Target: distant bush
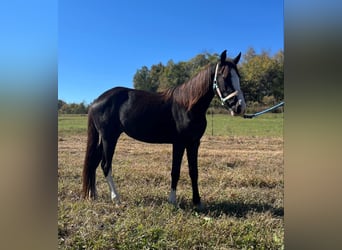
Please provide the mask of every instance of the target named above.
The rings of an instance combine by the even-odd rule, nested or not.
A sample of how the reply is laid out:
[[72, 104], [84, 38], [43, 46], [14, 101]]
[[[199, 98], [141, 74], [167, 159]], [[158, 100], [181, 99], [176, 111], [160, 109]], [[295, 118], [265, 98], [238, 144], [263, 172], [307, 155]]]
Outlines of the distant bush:
[[65, 102], [62, 100], [58, 100], [58, 114], [87, 114], [89, 105], [87, 105], [83, 102], [78, 104], [76, 103], [71, 103], [69, 104]]

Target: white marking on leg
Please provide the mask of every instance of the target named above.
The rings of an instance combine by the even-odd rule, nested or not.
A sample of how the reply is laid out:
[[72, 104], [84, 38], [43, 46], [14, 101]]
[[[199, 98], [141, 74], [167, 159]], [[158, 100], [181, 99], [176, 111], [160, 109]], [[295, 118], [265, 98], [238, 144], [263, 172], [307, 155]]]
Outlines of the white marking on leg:
[[171, 189], [169, 197], [169, 202], [172, 204], [176, 205], [176, 190], [172, 189]]
[[106, 178], [110, 191], [111, 195], [111, 200], [117, 202], [115, 203], [120, 204], [120, 199], [116, 188], [112, 177], [112, 171], [111, 169], [108, 173], [107, 177]]
[[88, 193], [88, 198], [91, 199], [92, 199], [96, 200], [97, 198], [97, 190], [95, 185], [94, 190], [94, 191], [93, 193], [90, 189]]

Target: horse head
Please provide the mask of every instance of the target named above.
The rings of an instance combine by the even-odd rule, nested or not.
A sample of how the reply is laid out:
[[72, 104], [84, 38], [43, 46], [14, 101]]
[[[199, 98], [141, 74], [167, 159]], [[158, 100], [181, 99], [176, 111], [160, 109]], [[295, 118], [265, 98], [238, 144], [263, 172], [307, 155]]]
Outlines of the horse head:
[[222, 105], [226, 106], [231, 112], [231, 116], [239, 115], [243, 115], [246, 109], [246, 105], [243, 93], [240, 87], [240, 75], [237, 66], [241, 56], [241, 52], [233, 59], [227, 58], [227, 52], [226, 50], [221, 53], [220, 59], [216, 66], [214, 80], [214, 90], [220, 98]]

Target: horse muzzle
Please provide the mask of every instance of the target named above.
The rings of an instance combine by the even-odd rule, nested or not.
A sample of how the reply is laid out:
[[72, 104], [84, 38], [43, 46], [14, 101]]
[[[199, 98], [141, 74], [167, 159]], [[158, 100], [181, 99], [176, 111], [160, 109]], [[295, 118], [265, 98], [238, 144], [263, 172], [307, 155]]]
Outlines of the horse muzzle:
[[230, 108], [231, 112], [231, 115], [234, 116], [240, 116], [244, 115], [246, 110], [246, 106], [242, 99], [239, 99], [235, 105]]

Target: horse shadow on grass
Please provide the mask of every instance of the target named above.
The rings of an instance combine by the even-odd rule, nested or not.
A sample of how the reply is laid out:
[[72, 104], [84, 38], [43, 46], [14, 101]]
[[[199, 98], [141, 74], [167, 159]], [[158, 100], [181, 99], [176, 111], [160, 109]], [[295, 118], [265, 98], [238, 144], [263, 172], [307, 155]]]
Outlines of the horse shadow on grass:
[[[195, 211], [200, 214], [207, 215], [216, 218], [225, 215], [240, 218], [246, 217], [250, 213], [264, 213], [268, 212], [272, 215], [278, 217], [284, 217], [284, 207], [275, 207], [269, 204], [257, 203], [246, 203], [239, 201], [226, 201], [208, 202], [204, 202], [203, 207], [201, 208], [197, 208], [193, 206], [191, 201], [181, 197], [177, 204], [176, 208], [185, 211]], [[144, 206], [161, 206], [169, 204], [170, 205], [164, 197], [154, 197], [146, 196], [140, 204], [140, 206], [142, 202]]]
[[218, 217], [224, 215], [232, 216], [240, 218], [242, 217], [246, 217], [247, 214], [252, 212], [257, 213], [263, 213], [270, 212], [273, 216], [282, 217], [284, 216], [284, 208], [277, 208], [272, 206], [268, 204], [254, 203], [246, 203], [234, 201], [221, 201], [217, 202], [208, 203], [204, 204], [203, 209], [195, 209], [200, 213], [206, 214], [212, 217]]

